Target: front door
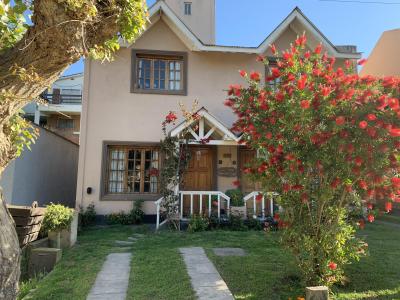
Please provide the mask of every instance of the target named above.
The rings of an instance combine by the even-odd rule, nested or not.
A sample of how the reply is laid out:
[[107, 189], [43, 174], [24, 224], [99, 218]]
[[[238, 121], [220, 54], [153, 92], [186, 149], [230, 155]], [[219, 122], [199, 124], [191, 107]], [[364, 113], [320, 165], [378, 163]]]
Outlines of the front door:
[[[191, 157], [186, 171], [184, 175], [183, 183], [181, 185], [180, 189], [184, 191], [213, 191], [214, 173], [214, 156], [215, 150], [211, 147], [196, 147], [198, 146], [190, 148]], [[184, 204], [183, 206], [184, 216], [190, 216], [190, 196], [188, 195], [184, 197]], [[200, 206], [199, 196], [193, 196], [193, 213], [198, 215]], [[203, 212], [206, 210], [206, 204], [208, 201], [204, 198], [202, 202]]]

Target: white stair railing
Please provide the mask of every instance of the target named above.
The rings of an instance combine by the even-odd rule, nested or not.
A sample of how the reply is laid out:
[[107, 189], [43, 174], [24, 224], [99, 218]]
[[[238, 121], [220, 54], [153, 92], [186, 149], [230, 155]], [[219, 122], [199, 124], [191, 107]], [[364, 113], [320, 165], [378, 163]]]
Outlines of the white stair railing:
[[160, 217], [161, 209], [161, 205], [164, 200], [163, 196], [162, 198], [161, 198], [154, 202], [156, 206], [156, 214], [157, 212], [156, 219], [156, 230], [158, 230], [160, 226], [164, 225], [168, 220], [166, 219], [162, 222], [160, 224]]
[[217, 196], [218, 218], [220, 217], [221, 202], [223, 198], [227, 203], [227, 214], [229, 217], [230, 205], [230, 197], [223, 193], [219, 191], [180, 191], [180, 215], [181, 219], [184, 219], [183, 212], [183, 206], [184, 196], [186, 195], [190, 196], [190, 215], [193, 215], [194, 211], [194, 196], [199, 196], [199, 214], [202, 214], [203, 206], [203, 196], [206, 196], [206, 202], [208, 199], [208, 213], [209, 217], [211, 216], [212, 206], [212, 196]]
[[266, 193], [262, 193], [258, 191], [254, 191], [247, 195], [243, 198], [244, 200], [246, 212], [247, 214], [247, 210], [248, 206], [247, 202], [252, 200], [253, 202], [253, 211], [255, 216], [257, 216], [257, 196], [261, 194], [262, 194], [261, 208], [262, 218], [265, 218], [265, 196], [267, 196], [270, 202], [270, 214], [272, 217], [274, 213], [273, 206], [274, 202], [273, 197], [277, 195], [276, 193], [270, 192]]

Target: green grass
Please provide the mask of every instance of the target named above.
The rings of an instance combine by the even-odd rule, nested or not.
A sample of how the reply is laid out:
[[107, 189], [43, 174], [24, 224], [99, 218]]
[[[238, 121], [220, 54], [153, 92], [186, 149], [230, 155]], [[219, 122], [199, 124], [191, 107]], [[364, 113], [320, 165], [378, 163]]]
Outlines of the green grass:
[[38, 283], [31, 284], [23, 283], [28, 286], [24, 290], [24, 294], [28, 288], [37, 288], [29, 299], [46, 300], [72, 300], [85, 299], [92, 286], [99, 271], [107, 255], [111, 252], [116, 239], [125, 239], [133, 233], [131, 227], [114, 226], [106, 229], [102, 228], [91, 229], [83, 232], [79, 237], [79, 242], [72, 248], [63, 252], [61, 261], [57, 264], [54, 270]]
[[[200, 246], [204, 248], [232, 292], [236, 299], [289, 299], [305, 294], [299, 271], [290, 254], [279, 246], [279, 233], [215, 231], [191, 234], [163, 231], [157, 234], [150, 233], [136, 243], [133, 249], [133, 257], [129, 289], [127, 299], [170, 299], [174, 300], [185, 299], [194, 299], [194, 294], [182, 259], [178, 251], [179, 247]], [[400, 299], [400, 230], [394, 226], [378, 224], [367, 224], [366, 229], [360, 232], [369, 244], [369, 256], [347, 267], [349, 282], [346, 287], [335, 287], [333, 299]], [[112, 251], [112, 244], [115, 239], [124, 239], [132, 233], [131, 227], [113, 227], [105, 229], [85, 231], [79, 238], [79, 245], [65, 253], [62, 260], [52, 272], [38, 284], [33, 299], [85, 299], [107, 254]], [[245, 249], [248, 255], [244, 257], [216, 257], [211, 249], [215, 247], [239, 247]]]
[[389, 214], [385, 214], [376, 218], [378, 219], [376, 220], [386, 221], [384, 222], [389, 222], [397, 224], [400, 224], [400, 216], [398, 215]]

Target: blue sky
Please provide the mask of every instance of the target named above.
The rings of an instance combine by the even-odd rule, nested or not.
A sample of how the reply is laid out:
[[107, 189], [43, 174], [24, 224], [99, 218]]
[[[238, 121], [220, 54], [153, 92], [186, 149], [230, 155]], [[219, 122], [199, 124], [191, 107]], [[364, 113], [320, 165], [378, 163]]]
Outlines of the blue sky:
[[[257, 46], [297, 5], [303, 12], [333, 43], [338, 45], [347, 44], [357, 45], [359, 51], [363, 53], [363, 57], [368, 57], [383, 31], [400, 28], [400, 0], [353, 0], [335, 0], [331, 1], [319, 0], [216, 0], [216, 34], [217, 44], [228, 45]], [[81, 60], [69, 68], [65, 74], [77, 73], [83, 71], [83, 64]], [[391, 5], [387, 4], [365, 3], [366, 2], [396, 3]], [[156, 0], [147, 0], [149, 5], [153, 4]]]

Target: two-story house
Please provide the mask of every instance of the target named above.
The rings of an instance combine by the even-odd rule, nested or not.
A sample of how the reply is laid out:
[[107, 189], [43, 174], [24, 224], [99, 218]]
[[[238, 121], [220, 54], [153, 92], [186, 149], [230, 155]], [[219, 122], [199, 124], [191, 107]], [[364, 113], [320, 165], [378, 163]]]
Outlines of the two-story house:
[[25, 117], [32, 120], [37, 125], [43, 126], [77, 144], [79, 144], [80, 124], [80, 119], [82, 108], [83, 74], [84, 73], [78, 73], [60, 77], [55, 83], [41, 95], [42, 103], [29, 103], [24, 109]]
[[[114, 212], [131, 210], [133, 199], [143, 199], [145, 214], [156, 216], [159, 196], [159, 177], [152, 169], [159, 169], [162, 163], [159, 146], [162, 137], [161, 123], [169, 111], [179, 111], [179, 101], [190, 108], [196, 98], [199, 103], [200, 119], [197, 124], [178, 123], [169, 133], [178, 136], [189, 126], [191, 134], [191, 161], [185, 176], [183, 186], [179, 187], [181, 217], [186, 218], [194, 213], [211, 211], [211, 198], [217, 196], [219, 212], [221, 208], [228, 209], [223, 192], [234, 187], [233, 182], [240, 179], [243, 192], [250, 193], [256, 188], [242, 174], [241, 167], [255, 155], [239, 143], [240, 137], [230, 130], [235, 118], [231, 110], [224, 105], [228, 85], [235, 83], [244, 83], [237, 70], [257, 71], [263, 74], [269, 69], [255, 60], [258, 55], [272, 56], [269, 45], [274, 43], [279, 51], [288, 49], [297, 36], [305, 32], [308, 38], [307, 47], [314, 49], [320, 42], [329, 55], [336, 57], [336, 65], [343, 65], [346, 59], [355, 60], [361, 57], [354, 46], [334, 46], [298, 8], [294, 9], [266, 38], [258, 47], [243, 47], [219, 45], [215, 44], [215, 0], [159, 0], [149, 9], [151, 22], [145, 32], [133, 44], [125, 45], [116, 53], [115, 62], [102, 63], [88, 59], [85, 63], [81, 140], [76, 203], [83, 206], [94, 203], [98, 214], [104, 215]], [[200, 141], [206, 138], [210, 140], [205, 146]]]

